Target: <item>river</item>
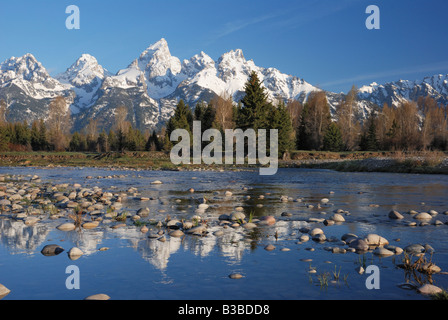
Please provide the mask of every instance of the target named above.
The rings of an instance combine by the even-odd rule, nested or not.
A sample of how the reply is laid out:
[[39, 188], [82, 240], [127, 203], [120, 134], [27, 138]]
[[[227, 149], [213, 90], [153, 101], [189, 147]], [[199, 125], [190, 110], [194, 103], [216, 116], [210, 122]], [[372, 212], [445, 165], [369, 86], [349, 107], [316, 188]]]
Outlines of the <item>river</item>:
[[[150, 209], [149, 219], [164, 221], [168, 215], [172, 218], [187, 219], [195, 214], [199, 200], [206, 198], [210, 207], [200, 214], [209, 222], [216, 221], [221, 214], [229, 214], [241, 205], [247, 218], [252, 213], [254, 218], [269, 215], [275, 216], [276, 224], [247, 231], [242, 228], [225, 228], [223, 236], [215, 236], [216, 224], [205, 237], [186, 235], [181, 238], [168, 237], [165, 242], [151, 239], [127, 218], [126, 227], [114, 229], [104, 222], [97, 228], [86, 230], [60, 231], [55, 227], [68, 219], [43, 220], [31, 227], [5, 214], [0, 215], [0, 283], [12, 291], [3, 299], [16, 300], [53, 299], [74, 300], [98, 293], [104, 293], [117, 300], [217, 299], [221, 300], [258, 299], [266, 300], [347, 299], [428, 299], [414, 290], [401, 285], [406, 282], [415, 285], [431, 282], [444, 289], [448, 288], [448, 274], [435, 274], [429, 279], [423, 274], [410, 275], [397, 266], [403, 260], [403, 254], [380, 258], [371, 252], [360, 254], [352, 252], [341, 254], [330, 252], [328, 248], [337, 245], [343, 234], [353, 233], [361, 237], [373, 233], [381, 235], [393, 245], [403, 248], [414, 243], [431, 245], [436, 252], [428, 257], [444, 271], [448, 271], [448, 224], [434, 225], [434, 221], [448, 222], [448, 215], [442, 214], [448, 210], [448, 177], [443, 175], [428, 175], [381, 173], [346, 173], [327, 170], [301, 169], [279, 169], [275, 176], [260, 176], [257, 171], [140, 171], [87, 168], [10, 168], [2, 167], [0, 174], [38, 175], [44, 183], [72, 185], [78, 183], [87, 188], [97, 187], [115, 193], [127, 193], [122, 210], [134, 214], [140, 208], [146, 207]], [[410, 227], [408, 223], [417, 221], [406, 212], [410, 210], [423, 211], [435, 210], [439, 213], [427, 225]], [[311, 240], [300, 243], [298, 239], [305, 227], [322, 228], [328, 241], [322, 243]], [[356, 272], [359, 266], [376, 265], [379, 271], [379, 289], [368, 289], [369, 274]], [[67, 267], [75, 265], [79, 271], [79, 289], [67, 289], [66, 282], [70, 274]], [[326, 226], [318, 219], [327, 219], [336, 209], [342, 209], [345, 222]], [[64, 248], [64, 253], [50, 257], [40, 254], [46, 244], [57, 244]], [[66, 252], [75, 245], [85, 253], [77, 260], [70, 260]], [[394, 220], [387, 217], [390, 210], [402, 212], [404, 219]], [[232, 279], [228, 276], [234, 273], [242, 274], [242, 279]], [[137, 195], [127, 192], [131, 186], [137, 188]], [[275, 251], [264, 250], [268, 244], [275, 245]], [[148, 197], [149, 201], [139, 201], [140, 196]], [[155, 180], [160, 180], [163, 184], [150, 184]], [[282, 196], [288, 197], [290, 201], [281, 201]], [[226, 196], [225, 191], [233, 192], [231, 196]]]

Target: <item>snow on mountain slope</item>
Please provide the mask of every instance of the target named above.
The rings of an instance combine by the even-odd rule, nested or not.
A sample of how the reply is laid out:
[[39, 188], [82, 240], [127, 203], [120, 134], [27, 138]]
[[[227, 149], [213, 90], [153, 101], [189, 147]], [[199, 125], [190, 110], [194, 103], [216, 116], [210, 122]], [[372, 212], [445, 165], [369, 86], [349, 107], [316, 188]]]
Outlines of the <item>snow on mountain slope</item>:
[[63, 81], [72, 84], [73, 86], [80, 87], [84, 85], [89, 84], [96, 79], [103, 79], [109, 73], [102, 66], [98, 64], [96, 58], [88, 54], [83, 54], [67, 71], [63, 73], [56, 76], [56, 78], [62, 82]]
[[400, 80], [383, 84], [373, 83], [367, 86], [363, 86], [359, 89], [358, 98], [362, 100], [367, 100], [372, 102], [381, 106], [385, 103], [396, 106], [401, 102], [405, 100], [415, 101], [419, 96], [429, 96], [433, 98], [438, 102], [444, 104], [448, 104], [448, 75], [437, 74], [429, 77], [426, 77], [421, 80], [412, 81], [408, 80]]
[[58, 81], [52, 78], [44, 67], [36, 59], [33, 55], [28, 53], [21, 57], [12, 57], [0, 64], [0, 88], [10, 87], [11, 85], [15, 85], [22, 90], [26, 94], [36, 99], [52, 98], [61, 95], [67, 95], [67, 89]]
[[267, 69], [256, 66], [253, 60], [246, 60], [241, 49], [237, 49], [224, 54], [215, 62], [208, 56], [202, 52], [188, 61], [184, 62], [182, 73], [187, 76], [186, 80], [180, 83], [180, 87], [185, 87], [196, 88], [202, 88], [213, 92], [218, 95], [226, 94], [232, 96], [237, 102], [242, 94], [248, 78], [253, 71], [257, 72], [262, 83], [266, 88], [269, 99], [273, 101], [278, 98], [289, 99], [293, 99], [297, 98], [303, 100], [307, 97], [310, 92], [319, 90], [319, 89], [296, 77], [284, 74], [274, 68]]
[[[72, 111], [75, 122], [75, 129], [80, 130], [92, 119], [97, 119], [103, 128], [110, 128], [113, 122], [116, 108], [124, 105], [128, 110], [128, 121], [140, 129], [160, 128], [173, 113], [177, 103], [181, 98], [193, 108], [198, 101], [208, 101], [216, 95], [228, 94], [237, 102], [244, 96], [244, 87], [251, 72], [256, 71], [271, 101], [294, 99], [304, 103], [311, 92], [321, 90], [302, 79], [282, 72], [274, 68], [264, 68], [256, 65], [253, 60], [246, 60], [241, 49], [232, 50], [221, 55], [216, 61], [202, 51], [190, 58], [182, 61], [171, 55], [167, 41], [163, 38], [147, 48], [125, 68], [112, 75], [99, 64], [95, 57], [85, 53], [64, 72], [53, 78], [33, 55], [27, 54], [20, 58], [13, 57], [0, 64], [0, 97], [7, 100], [10, 119], [37, 119], [45, 116], [50, 100], [59, 95], [66, 97]], [[448, 104], [448, 75], [436, 75], [415, 81], [401, 80], [384, 84], [373, 83], [358, 90], [358, 114], [365, 119], [375, 104], [381, 106], [385, 103], [396, 105], [405, 99], [414, 100], [421, 96], [431, 96], [440, 103]], [[325, 92], [333, 115], [336, 105], [345, 97], [343, 93]]]
[[109, 75], [108, 71], [103, 68], [94, 57], [88, 54], [83, 54], [74, 64], [63, 73], [57, 75], [55, 78], [65, 85], [67, 89], [70, 89], [74, 91], [76, 95], [74, 102], [71, 106], [71, 111], [75, 114], [95, 103], [96, 99], [97, 91], [100, 88], [105, 77]]
[[142, 86], [144, 80], [149, 97], [155, 99], [159, 99], [171, 94], [185, 77], [182, 75], [175, 77], [180, 73], [182, 66], [178, 58], [171, 56], [166, 39], [162, 39], [150, 46], [136, 59], [125, 69], [120, 70], [117, 74], [106, 79], [105, 87], [119, 87], [124, 89], [136, 86]]

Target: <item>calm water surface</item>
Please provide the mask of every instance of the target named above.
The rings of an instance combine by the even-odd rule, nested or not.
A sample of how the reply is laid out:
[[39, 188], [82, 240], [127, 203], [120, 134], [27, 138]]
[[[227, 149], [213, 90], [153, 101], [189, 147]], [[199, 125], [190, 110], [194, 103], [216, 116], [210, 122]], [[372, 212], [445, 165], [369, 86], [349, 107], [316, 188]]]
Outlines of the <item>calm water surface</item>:
[[[79, 183], [84, 187], [98, 187], [114, 193], [126, 192], [130, 187], [137, 187], [139, 195], [154, 199], [142, 203], [129, 193], [122, 210], [132, 213], [144, 206], [151, 209], [149, 219], [163, 220], [167, 217], [188, 218], [194, 215], [200, 198], [207, 197], [210, 206], [203, 215], [209, 221], [215, 221], [220, 214], [230, 214], [236, 206], [243, 206], [247, 217], [251, 211], [257, 216], [274, 215], [277, 219], [277, 224], [248, 232], [241, 228], [226, 228], [223, 236], [216, 237], [212, 233], [220, 227], [213, 227], [205, 238], [189, 235], [182, 238], [170, 238], [165, 242], [150, 239], [128, 220], [126, 228], [112, 229], [108, 225], [90, 230], [62, 232], [54, 228], [67, 219], [41, 221], [33, 226], [27, 226], [22, 222], [0, 215], [0, 282], [12, 291], [5, 299], [82, 299], [91, 294], [106, 293], [113, 299], [220, 299], [225, 300], [250, 299], [426, 299], [415, 291], [403, 289], [398, 285], [407, 281], [414, 284], [423, 283], [429, 280], [419, 274], [414, 278], [395, 266], [401, 262], [402, 255], [380, 258], [369, 252], [364, 255], [354, 253], [334, 254], [324, 249], [334, 244], [309, 241], [298, 245], [299, 229], [306, 226], [323, 228], [327, 238], [339, 238], [348, 232], [363, 236], [373, 232], [383, 236], [392, 244], [403, 248], [412, 243], [429, 244], [436, 250], [431, 260], [444, 270], [448, 272], [448, 225], [408, 227], [405, 223], [415, 220], [406, 212], [412, 209], [419, 211], [437, 210], [439, 214], [432, 220], [448, 221], [448, 216], [442, 213], [448, 210], [448, 177], [440, 175], [391, 174], [385, 173], [344, 173], [327, 170], [280, 169], [275, 176], [259, 176], [258, 171], [234, 172], [208, 172], [134, 171], [81, 168], [0, 168], [0, 174], [39, 175], [44, 183]], [[375, 264], [380, 268], [380, 289], [367, 290], [365, 283], [368, 275], [360, 275], [355, 270], [364, 260], [365, 265]], [[344, 223], [327, 227], [320, 223], [306, 222], [310, 218], [327, 218], [338, 208], [351, 212]], [[65, 283], [67, 278], [66, 267], [76, 265], [80, 271], [80, 289], [67, 290]], [[44, 256], [39, 252], [46, 244], [58, 244], [66, 250], [62, 253], [51, 257]], [[339, 280], [323, 288], [317, 276], [335, 271], [340, 275]], [[448, 275], [437, 274], [432, 276], [433, 284], [448, 289]], [[84, 253], [83, 257], [71, 261], [66, 253], [73, 245], [79, 247]], [[390, 220], [386, 214], [393, 209], [404, 213], [405, 219], [400, 221]], [[233, 280], [228, 277], [232, 272], [244, 275], [243, 279]], [[303, 201], [280, 202], [282, 195]], [[329, 198], [330, 202], [318, 209], [321, 198]], [[274, 251], [263, 250], [268, 243], [277, 246]], [[113, 179], [98, 178], [110, 175], [124, 175]], [[292, 217], [282, 217], [281, 212], [290, 212]], [[155, 180], [162, 180], [162, 185], [149, 184]], [[227, 198], [224, 191], [230, 191], [234, 194]], [[315, 268], [317, 272], [310, 275], [309, 268]], [[109, 247], [108, 251], [98, 251], [102, 247]], [[258, 199], [258, 195], [265, 195], [265, 199]], [[313, 259], [309, 263], [302, 259]]]

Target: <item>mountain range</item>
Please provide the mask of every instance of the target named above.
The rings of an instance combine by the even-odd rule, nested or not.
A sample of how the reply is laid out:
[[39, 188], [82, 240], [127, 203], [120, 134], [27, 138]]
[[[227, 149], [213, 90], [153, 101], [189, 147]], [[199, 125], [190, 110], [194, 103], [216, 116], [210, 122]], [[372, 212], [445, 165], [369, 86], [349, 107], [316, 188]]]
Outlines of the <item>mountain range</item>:
[[[286, 74], [274, 68], [267, 68], [256, 66], [253, 60], [247, 60], [239, 48], [223, 54], [216, 62], [203, 51], [183, 61], [171, 55], [167, 41], [163, 38], [145, 50], [125, 68], [113, 74], [100, 65], [95, 57], [85, 53], [64, 72], [52, 77], [42, 64], [30, 53], [20, 57], [12, 57], [0, 64], [0, 99], [7, 101], [7, 121], [16, 121], [44, 119], [48, 116], [48, 105], [55, 96], [64, 96], [71, 111], [75, 130], [79, 130], [86, 126], [91, 119], [98, 119], [98, 128], [107, 130], [112, 126], [116, 109], [123, 104], [128, 110], [128, 120], [139, 129], [160, 129], [173, 113], [177, 102], [182, 99], [193, 108], [198, 101], [208, 101], [216, 95], [229, 94], [237, 102], [244, 96], [244, 85], [252, 71], [256, 71], [266, 89], [269, 99], [296, 99], [303, 103], [311, 92], [322, 90], [298, 77]], [[421, 96], [431, 96], [439, 103], [448, 104], [448, 75], [439, 74], [415, 81], [403, 80], [382, 84], [373, 83], [359, 88], [357, 106], [360, 117], [365, 118], [374, 105], [381, 106], [385, 103], [396, 105], [404, 99], [415, 100]], [[344, 97], [344, 93], [337, 93], [325, 91], [333, 115], [337, 103]]]

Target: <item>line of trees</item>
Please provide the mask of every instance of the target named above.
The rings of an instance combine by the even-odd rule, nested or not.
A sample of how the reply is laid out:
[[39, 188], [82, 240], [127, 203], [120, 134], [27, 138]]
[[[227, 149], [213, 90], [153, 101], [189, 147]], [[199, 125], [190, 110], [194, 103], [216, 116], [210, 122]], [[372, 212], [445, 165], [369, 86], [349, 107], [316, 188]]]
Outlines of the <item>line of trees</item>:
[[[268, 101], [268, 96], [256, 73], [252, 73], [244, 88], [245, 94], [244, 98], [238, 104], [234, 104], [232, 97], [227, 95], [214, 97], [207, 105], [203, 102], [197, 104], [193, 110], [181, 100], [178, 104], [173, 115], [169, 120], [166, 127], [166, 131], [161, 134], [163, 138], [162, 149], [167, 151], [171, 150], [172, 144], [169, 138], [173, 130], [178, 129], [184, 129], [188, 131], [191, 137], [193, 121], [201, 121], [201, 133], [210, 128], [218, 129], [224, 134], [225, 130], [239, 128], [243, 130], [251, 128], [256, 132], [260, 129], [278, 129], [279, 155], [294, 149], [294, 133], [293, 126], [289, 112], [285, 104], [281, 99], [274, 103]], [[267, 141], [269, 141], [269, 131], [267, 131]]]
[[290, 99], [286, 104], [280, 99], [274, 102], [269, 101], [265, 90], [262, 86], [255, 71], [250, 76], [245, 86], [245, 96], [236, 106], [230, 97], [217, 97], [207, 105], [199, 103], [193, 111], [180, 100], [173, 117], [168, 122], [166, 131], [162, 134], [164, 141], [160, 144], [164, 150], [170, 150], [172, 145], [169, 139], [170, 133], [177, 128], [185, 129], [191, 133], [192, 120], [201, 120], [203, 131], [209, 128], [225, 129], [240, 128], [244, 130], [248, 128], [259, 129], [278, 129], [279, 137], [279, 156], [286, 156], [293, 150], [354, 151], [437, 150], [448, 150], [448, 125], [447, 106], [438, 104], [432, 97], [421, 97], [415, 102], [403, 100], [397, 107], [384, 104], [382, 108], [374, 106], [367, 118], [361, 121], [360, 110], [357, 106], [357, 89], [354, 85], [348, 93], [335, 107], [333, 120], [325, 92], [317, 91], [310, 93], [305, 103]]
[[107, 132], [99, 132], [97, 121], [92, 119], [82, 131], [71, 134], [70, 111], [63, 96], [52, 100], [49, 106], [49, 117], [45, 120], [37, 120], [30, 125], [26, 122], [7, 123], [6, 118], [6, 102], [0, 99], [0, 151], [88, 151], [97, 152], [120, 151], [170, 151], [173, 145], [169, 138], [172, 131], [178, 128], [185, 129], [191, 133], [194, 119], [201, 121], [201, 132], [213, 127], [223, 132], [227, 129], [278, 129], [279, 157], [285, 157], [294, 150], [352, 151], [361, 150], [371, 151], [384, 150], [448, 150], [448, 127], [447, 106], [440, 105], [432, 97], [421, 97], [416, 101], [402, 101], [397, 107], [384, 104], [381, 108], [375, 107], [363, 122], [357, 107], [357, 90], [354, 86], [336, 106], [333, 121], [325, 92], [317, 91], [310, 93], [304, 104], [296, 100], [292, 100], [285, 102], [281, 99], [271, 102], [256, 73], [252, 72], [244, 88], [245, 95], [237, 105], [229, 95], [217, 96], [207, 103], [199, 101], [193, 109], [180, 99], [173, 115], [159, 132], [142, 131], [133, 127], [127, 119], [127, 108], [123, 106], [116, 108], [114, 126]]
[[66, 106], [66, 102], [64, 97], [57, 97], [49, 103], [49, 115], [46, 121], [42, 119], [34, 121], [30, 126], [27, 121], [11, 123], [6, 121], [7, 108], [5, 100], [0, 100], [0, 151], [32, 151], [64, 150], [70, 131], [70, 114]]
[[103, 130], [99, 133], [97, 120], [92, 119], [82, 131], [77, 131], [72, 134], [70, 133], [72, 125], [71, 122], [70, 111], [64, 97], [56, 97], [50, 102], [48, 117], [45, 121], [41, 119], [32, 122], [31, 127], [26, 121], [10, 123], [6, 121], [7, 108], [5, 100], [0, 100], [0, 151], [60, 151], [95, 152], [161, 150], [156, 132], [143, 132], [135, 128], [126, 120], [127, 116], [127, 108], [123, 106], [118, 107], [115, 113], [115, 120], [113, 128], [107, 133]]

